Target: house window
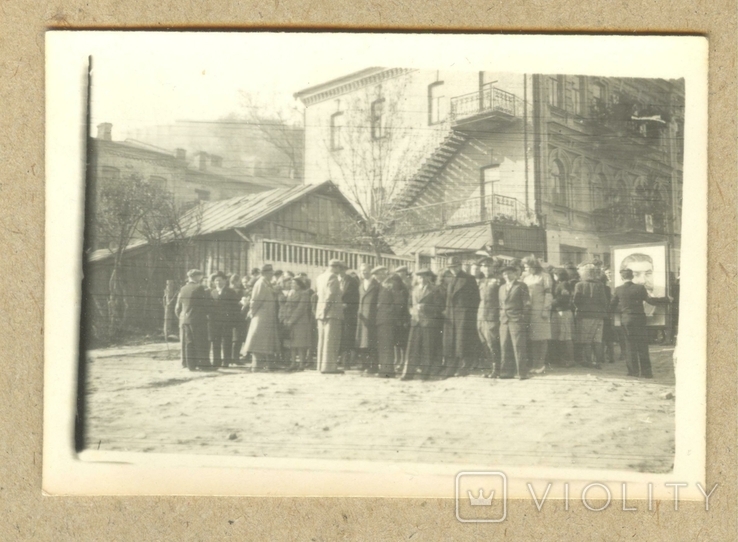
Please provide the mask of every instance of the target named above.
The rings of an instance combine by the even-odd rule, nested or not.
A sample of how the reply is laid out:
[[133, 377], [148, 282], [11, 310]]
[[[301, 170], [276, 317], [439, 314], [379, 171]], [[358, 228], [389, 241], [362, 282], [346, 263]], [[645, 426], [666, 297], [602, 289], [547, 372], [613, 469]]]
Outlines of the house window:
[[344, 117], [343, 112], [335, 112], [331, 117], [331, 150], [337, 151], [343, 149], [343, 139]]
[[428, 86], [428, 105], [429, 125], [437, 124], [443, 122], [446, 117], [445, 99], [443, 83], [441, 80]]
[[500, 182], [500, 169], [499, 164], [493, 164], [482, 169], [482, 178], [483, 200], [484, 218], [487, 220], [491, 220], [496, 216], [504, 212], [495, 205], [495, 183]]
[[555, 205], [566, 206], [567, 204], [566, 176], [563, 164], [560, 160], [556, 159], [551, 164], [550, 173], [552, 180], [553, 189], [552, 200]]
[[575, 77], [569, 78], [568, 83], [569, 84], [567, 105], [569, 109], [569, 111], [576, 115], [582, 115], [582, 91], [583, 87], [582, 82], [582, 77]]
[[384, 116], [384, 109], [385, 101], [382, 97], [371, 103], [371, 131], [372, 139], [377, 140], [386, 136], [386, 130]]
[[553, 76], [548, 78], [548, 97], [549, 105], [555, 107], [561, 107], [561, 91], [559, 78], [557, 76]]
[[605, 186], [607, 186], [607, 181], [604, 174], [600, 173], [595, 179], [591, 187], [591, 203], [593, 211], [601, 209], [605, 207]]
[[195, 191], [200, 201], [209, 201], [210, 199], [210, 191], [197, 189]]

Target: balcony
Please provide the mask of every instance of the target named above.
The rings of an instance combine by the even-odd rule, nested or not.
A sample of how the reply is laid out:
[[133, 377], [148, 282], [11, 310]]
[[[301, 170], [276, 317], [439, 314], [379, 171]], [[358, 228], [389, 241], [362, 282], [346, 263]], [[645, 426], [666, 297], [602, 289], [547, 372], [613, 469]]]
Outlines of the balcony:
[[536, 213], [514, 198], [493, 194], [482, 197], [475, 197], [426, 205], [409, 207], [400, 211], [397, 226], [398, 232], [405, 233], [439, 230], [446, 228], [484, 223], [529, 227], [538, 225]]
[[655, 110], [639, 111], [637, 105], [631, 102], [607, 104], [600, 100], [594, 100], [590, 106], [587, 122], [593, 130], [595, 135], [601, 135], [599, 145], [603, 148], [622, 149], [624, 144], [631, 148], [640, 146], [644, 149], [658, 150], [662, 144], [662, 133], [666, 128], [666, 123], [662, 118], [662, 114]]
[[513, 94], [488, 85], [479, 91], [451, 98], [450, 105], [450, 119], [453, 126], [460, 128], [473, 130], [482, 128], [490, 122], [509, 122], [522, 116], [522, 100]]
[[643, 232], [646, 233], [667, 234], [666, 222], [664, 214], [655, 212], [650, 214], [630, 208], [613, 206], [594, 210], [591, 214], [595, 231], [603, 233]]

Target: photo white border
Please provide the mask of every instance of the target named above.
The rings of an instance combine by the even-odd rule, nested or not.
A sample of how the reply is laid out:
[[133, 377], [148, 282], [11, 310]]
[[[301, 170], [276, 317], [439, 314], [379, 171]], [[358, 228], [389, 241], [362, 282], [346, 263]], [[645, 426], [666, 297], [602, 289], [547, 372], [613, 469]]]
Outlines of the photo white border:
[[[46, 247], [43, 489], [47, 494], [172, 495], [359, 496], [454, 498], [454, 478], [459, 471], [486, 470], [504, 471], [508, 477], [510, 498], [530, 498], [525, 483], [570, 482], [572, 495], [593, 481], [610, 483], [616, 495], [621, 482], [628, 482], [629, 499], [645, 499], [647, 482], [654, 483], [654, 498], [672, 498], [673, 490], [662, 485], [671, 482], [686, 482], [690, 485], [679, 492], [683, 499], [703, 500], [694, 483], [705, 485], [707, 265], [707, 39], [693, 36], [496, 35], [324, 33], [317, 34], [54, 31], [46, 33]], [[683, 259], [681, 305], [689, 308], [690, 321], [704, 323], [700, 326], [681, 326], [676, 371], [676, 451], [674, 471], [668, 475], [583, 469], [525, 468], [496, 465], [408, 464], [353, 461], [236, 458], [217, 456], [98, 452], [75, 454], [73, 438], [76, 401], [84, 189], [85, 90], [87, 57], [114, 48], [148, 52], [160, 47], [201, 47], [205, 41], [218, 47], [255, 46], [254, 40], [273, 40], [277, 35], [284, 50], [296, 53], [299, 42], [313, 59], [322, 58], [347, 66], [347, 73], [363, 66], [394, 66], [430, 69], [488, 70], [530, 73], [557, 73], [654, 78], [685, 78], [686, 102], [683, 224], [681, 254]]]

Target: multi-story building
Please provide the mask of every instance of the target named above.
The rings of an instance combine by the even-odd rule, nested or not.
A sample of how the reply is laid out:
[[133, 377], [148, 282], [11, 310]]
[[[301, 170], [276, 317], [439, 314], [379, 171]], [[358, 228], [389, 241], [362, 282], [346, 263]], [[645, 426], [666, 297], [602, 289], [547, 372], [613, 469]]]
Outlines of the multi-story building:
[[[189, 157], [185, 149], [179, 148], [173, 151], [134, 140], [116, 141], [112, 140], [112, 124], [103, 123], [98, 126], [97, 138], [90, 138], [89, 161], [90, 184], [89, 193], [93, 208], [97, 203], [97, 188], [105, 181], [123, 182], [132, 175], [137, 175], [169, 192], [177, 206], [183, 210], [196, 202], [220, 200], [260, 192], [274, 188], [273, 183], [261, 177], [235, 175], [223, 165], [221, 156], [201, 151]], [[91, 244], [94, 249], [108, 247], [115, 240], [107, 238], [96, 226], [94, 210], [90, 215]], [[133, 238], [140, 238], [137, 232]]]
[[420, 261], [434, 257], [437, 265], [450, 253], [471, 257], [482, 248], [510, 258], [533, 253], [555, 265], [597, 257], [608, 263], [612, 245], [668, 241], [678, 259], [681, 202], [684, 81], [577, 76], [371, 68], [295, 93], [306, 107], [306, 183], [332, 180], [358, 205], [368, 211], [385, 200], [395, 201], [395, 252], [415, 255]]

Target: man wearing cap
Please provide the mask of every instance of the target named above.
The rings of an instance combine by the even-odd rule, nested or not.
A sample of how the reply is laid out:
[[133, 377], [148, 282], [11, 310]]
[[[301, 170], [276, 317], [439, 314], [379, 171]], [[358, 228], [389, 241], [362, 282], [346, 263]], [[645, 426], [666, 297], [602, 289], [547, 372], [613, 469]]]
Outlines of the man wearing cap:
[[187, 273], [188, 281], [186, 285], [182, 287], [177, 297], [175, 313], [179, 320], [182, 362], [182, 366], [194, 371], [199, 368], [205, 369], [209, 367], [208, 352], [208, 333], [207, 324], [209, 304], [209, 298], [201, 283], [203, 274], [200, 270], [192, 269]]
[[247, 337], [241, 351], [244, 356], [251, 354], [252, 358], [252, 371], [256, 372], [263, 367], [262, 362], [270, 362], [281, 348], [279, 337], [277, 293], [272, 283], [273, 269], [272, 264], [266, 264], [261, 269], [261, 273], [253, 288], [249, 304], [249, 315], [251, 319]]
[[227, 367], [236, 360], [238, 355], [240, 308], [239, 304], [240, 296], [236, 291], [229, 287], [227, 277], [222, 271], [218, 271], [211, 277], [214, 287], [210, 292], [211, 301], [210, 306], [208, 327], [213, 359], [213, 366], [218, 368], [222, 365]]
[[501, 352], [502, 362], [500, 372], [500, 378], [514, 378], [516, 374], [521, 380], [528, 378], [527, 363], [527, 332], [528, 316], [530, 308], [530, 298], [527, 285], [523, 282], [518, 280], [519, 274], [519, 269], [510, 265], [501, 270], [506, 283], [499, 287], [500, 332]]
[[412, 293], [411, 324], [406, 355], [401, 380], [411, 380], [420, 368], [420, 379], [429, 379], [433, 362], [436, 357], [437, 337], [440, 331], [437, 322], [442, 317], [443, 305], [443, 300], [439, 290], [433, 284], [433, 273], [428, 269], [423, 269], [416, 272], [419, 282], [413, 289]]
[[334, 259], [329, 262], [329, 268], [316, 279], [316, 292], [318, 297], [316, 309], [316, 317], [318, 328], [317, 366], [321, 373], [327, 374], [340, 373], [338, 369], [338, 360], [341, 341], [343, 322], [343, 283], [342, 276], [345, 272], [346, 266], [341, 260]]
[[376, 276], [381, 276], [382, 272], [386, 273], [386, 268], [382, 266], [372, 269], [369, 264], [365, 263], [360, 266], [359, 301], [355, 341], [356, 355], [361, 358], [361, 368], [368, 372], [372, 371], [376, 373], [377, 369], [376, 350], [376, 323], [377, 301], [380, 284]]
[[479, 262], [479, 267], [484, 278], [479, 280], [480, 303], [477, 314], [477, 329], [487, 362], [485, 377], [496, 379], [499, 375], [500, 351], [500, 337], [499, 330], [500, 320], [499, 295], [500, 281], [498, 275], [500, 268], [500, 262], [489, 257], [484, 257]]
[[402, 282], [402, 287], [399, 296], [400, 298], [404, 297], [404, 302], [400, 311], [400, 320], [395, 330], [395, 361], [398, 366], [402, 367], [405, 362], [405, 354], [407, 346], [410, 329], [410, 314], [409, 309], [412, 299], [412, 276], [407, 266], [400, 266], [393, 271], [398, 275]]
[[355, 346], [355, 339], [357, 323], [357, 315], [359, 303], [359, 279], [352, 273], [343, 272], [340, 276], [343, 281], [342, 295], [343, 311], [343, 327], [339, 352], [344, 368], [348, 368], [350, 366]]
[[476, 317], [479, 301], [479, 292], [475, 278], [464, 272], [461, 267], [461, 261], [459, 257], [451, 256], [448, 262], [448, 267], [453, 276], [448, 285], [446, 295], [445, 317], [443, 335], [443, 348], [446, 367], [444, 376], [448, 377], [456, 375], [461, 376], [468, 374], [470, 363], [475, 353], [473, 346], [477, 340]]

